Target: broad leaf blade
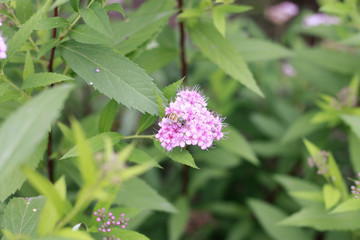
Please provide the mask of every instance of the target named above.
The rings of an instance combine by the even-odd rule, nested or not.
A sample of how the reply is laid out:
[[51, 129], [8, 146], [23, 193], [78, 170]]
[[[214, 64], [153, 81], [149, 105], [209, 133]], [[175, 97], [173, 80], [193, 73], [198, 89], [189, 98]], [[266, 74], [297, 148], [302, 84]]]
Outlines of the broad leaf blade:
[[63, 104], [71, 90], [72, 86], [64, 84], [51, 89], [44, 91], [19, 108], [9, 117], [2, 123], [0, 130], [0, 181], [2, 181], [3, 173], [20, 165], [33, 153], [40, 142], [45, 136], [50, 128], [51, 123], [57, 118], [62, 108]]
[[209, 24], [202, 23], [198, 23], [195, 28], [189, 28], [189, 32], [192, 40], [194, 44], [198, 46], [203, 54], [221, 68], [228, 74], [262, 97], [264, 96], [254, 79], [252, 74], [249, 69], [246, 63], [231, 42], [223, 38], [220, 33]]
[[153, 115], [158, 113], [158, 109], [156, 99], [153, 91], [155, 90], [158, 94], [162, 96], [161, 92], [154, 84], [151, 78], [142, 69], [125, 57], [104, 46], [97, 45], [97, 46], [78, 43], [73, 41], [70, 41], [61, 46], [62, 55], [69, 66], [83, 79], [89, 84], [93, 82], [93, 87], [103, 93], [110, 98], [114, 98], [119, 103], [121, 103], [130, 108], [134, 108], [142, 112], [148, 112]]
[[65, 75], [54, 73], [46, 72], [42, 72], [44, 73], [38, 73], [30, 75], [23, 83], [21, 88], [24, 89], [40, 87], [44, 86], [48, 86], [52, 84], [64, 81], [72, 80], [74, 79], [70, 77]]
[[104, 108], [100, 116], [99, 123], [99, 133], [108, 132], [110, 131], [114, 122], [117, 111], [118, 105], [116, 101], [114, 100], [110, 100], [106, 106]]
[[110, 24], [109, 18], [106, 12], [99, 2], [94, 2], [90, 7], [81, 11], [82, 18], [83, 18], [85, 23], [94, 30], [94, 31], [99, 32], [111, 38], [112, 36], [112, 30]]
[[16, 235], [20, 238], [20, 234], [28, 235], [33, 239], [37, 239], [37, 227], [40, 216], [43, 206], [45, 202], [45, 198], [41, 196], [39, 197], [34, 197], [26, 199], [22, 198], [14, 198], [7, 204], [2, 221], [1, 226], [5, 229]]

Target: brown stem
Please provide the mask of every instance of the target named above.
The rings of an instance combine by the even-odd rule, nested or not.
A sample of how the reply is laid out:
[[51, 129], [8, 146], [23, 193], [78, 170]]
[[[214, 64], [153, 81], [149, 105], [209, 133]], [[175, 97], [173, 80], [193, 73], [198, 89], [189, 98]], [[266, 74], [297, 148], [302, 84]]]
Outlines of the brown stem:
[[[179, 21], [178, 26], [179, 26], [180, 38], [180, 52], [181, 72], [181, 77], [185, 77], [183, 82], [185, 86], [187, 82], [187, 67], [185, 51], [185, 34], [184, 23], [181, 21]], [[187, 195], [188, 191], [189, 179], [189, 167], [184, 165], [182, 169], [182, 190], [181, 190], [183, 195]], [[183, 0], [178, 0], [178, 13], [179, 15], [182, 11], [183, 5]]]
[[[48, 172], [49, 178], [51, 182], [54, 182], [54, 161], [51, 157], [52, 153], [52, 131], [51, 129], [48, 135], [47, 157], [48, 168]], [[51, 50], [49, 62], [48, 66], [48, 70], [49, 72], [53, 72], [53, 66], [55, 50], [55, 48], [54, 46]], [[53, 28], [53, 33], [52, 38], [56, 38], [57, 29], [55, 28]], [[57, 17], [58, 15], [58, 7], [55, 7], [54, 12], [54, 17]], [[52, 87], [55, 85], [53, 84], [49, 85]]]
[[[180, 38], [180, 53], [181, 71], [181, 77], [185, 77], [184, 80], [184, 84], [186, 84], [187, 78], [187, 67], [185, 51], [185, 34], [184, 23], [181, 21], [179, 21], [178, 26], [179, 24]], [[183, 0], [178, 0], [178, 10], [179, 8], [178, 14], [182, 13], [183, 4]]]

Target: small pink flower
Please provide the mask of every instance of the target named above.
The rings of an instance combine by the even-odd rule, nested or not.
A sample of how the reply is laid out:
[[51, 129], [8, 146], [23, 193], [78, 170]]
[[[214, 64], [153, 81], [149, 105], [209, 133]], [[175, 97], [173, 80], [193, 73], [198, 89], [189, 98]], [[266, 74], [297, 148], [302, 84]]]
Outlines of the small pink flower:
[[332, 16], [322, 13], [315, 13], [317, 14], [312, 14], [307, 16], [303, 19], [302, 24], [305, 27], [312, 27], [322, 25], [330, 26], [331, 25], [336, 25], [340, 23], [340, 19], [338, 17]]
[[270, 21], [274, 23], [274, 24], [281, 25], [285, 23], [298, 14], [299, 10], [298, 6], [293, 3], [288, 1], [285, 1], [278, 4], [274, 5], [270, 7], [265, 10], [265, 17]]
[[[207, 100], [198, 90], [198, 88], [191, 89], [188, 87], [178, 91], [174, 102], [170, 102], [169, 107], [165, 107], [165, 113], [167, 117], [162, 118], [158, 125], [161, 127], [155, 137], [160, 142], [162, 147], [168, 151], [170, 151], [174, 148], [179, 146], [182, 148], [188, 145], [197, 145], [204, 150], [212, 146], [214, 140], [220, 141], [224, 136], [222, 129], [224, 126], [223, 121], [224, 119], [214, 112], [210, 112], [207, 108]], [[170, 116], [175, 116], [184, 120], [183, 124], [176, 121]]]

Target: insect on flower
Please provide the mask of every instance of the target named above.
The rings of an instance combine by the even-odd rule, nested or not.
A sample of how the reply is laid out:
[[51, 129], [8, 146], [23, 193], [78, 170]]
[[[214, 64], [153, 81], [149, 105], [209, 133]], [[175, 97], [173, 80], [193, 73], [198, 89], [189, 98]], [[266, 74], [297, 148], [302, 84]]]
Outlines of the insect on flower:
[[178, 126], [181, 127], [185, 126], [187, 121], [184, 117], [178, 115], [174, 112], [171, 113], [166, 115], [165, 117], [171, 121], [171, 123], [177, 123]]

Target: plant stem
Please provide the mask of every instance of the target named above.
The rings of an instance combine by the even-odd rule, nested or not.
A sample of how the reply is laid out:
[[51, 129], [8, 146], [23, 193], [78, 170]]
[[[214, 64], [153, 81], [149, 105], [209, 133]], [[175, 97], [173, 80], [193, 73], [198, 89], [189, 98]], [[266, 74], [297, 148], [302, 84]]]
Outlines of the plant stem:
[[[179, 26], [180, 40], [180, 52], [181, 72], [181, 77], [185, 77], [183, 83], [186, 84], [187, 82], [187, 66], [186, 59], [185, 38], [185, 34], [184, 23], [181, 21], [179, 21], [178, 26]], [[187, 195], [188, 191], [189, 177], [189, 167], [184, 165], [182, 168], [182, 190], [181, 190], [183, 195]], [[183, 5], [183, 0], [178, 0], [178, 14], [182, 13]]]
[[146, 138], [150, 139], [154, 138], [154, 135], [130, 135], [132, 136], [127, 136], [123, 137], [124, 140], [129, 139], [137, 139]]
[[[186, 84], [187, 78], [187, 68], [185, 50], [185, 34], [184, 23], [181, 21], [179, 21], [178, 26], [179, 24], [180, 38], [180, 53], [181, 71], [181, 77], [184, 77], [184, 84]], [[179, 8], [178, 14], [182, 13], [183, 4], [183, 0], [178, 0], [178, 10]]]
[[[54, 161], [51, 156], [52, 154], [52, 129], [50, 129], [48, 136], [47, 156], [47, 167], [49, 179], [53, 184], [54, 182]], [[53, 47], [51, 50], [49, 62], [48, 66], [48, 70], [49, 72], [53, 72], [53, 68], [54, 56], [56, 47]], [[52, 38], [56, 39], [56, 35], [57, 31], [56, 28], [53, 28], [53, 33]], [[58, 15], [58, 7], [55, 7], [54, 12], [54, 17], [57, 17]], [[54, 85], [55, 84], [51, 84], [50, 87], [53, 87]]]

